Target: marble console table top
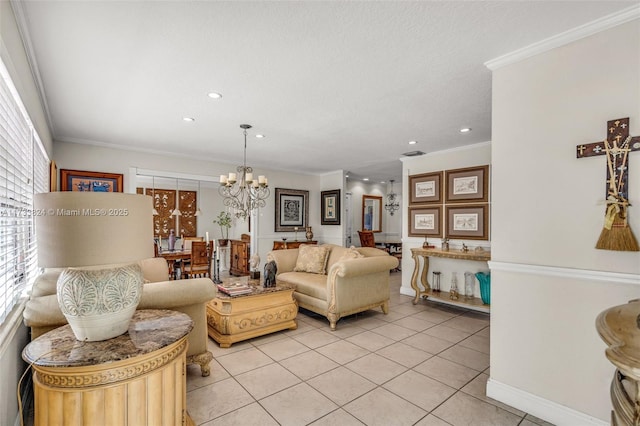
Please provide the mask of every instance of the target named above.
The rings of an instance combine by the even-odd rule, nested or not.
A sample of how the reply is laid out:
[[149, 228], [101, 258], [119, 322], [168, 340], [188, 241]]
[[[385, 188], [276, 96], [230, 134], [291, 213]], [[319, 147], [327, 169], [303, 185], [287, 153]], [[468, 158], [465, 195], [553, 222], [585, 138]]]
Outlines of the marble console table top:
[[127, 359], [149, 353], [172, 344], [188, 334], [193, 329], [193, 322], [189, 316], [183, 313], [167, 310], [137, 310], [130, 323], [128, 331], [124, 334], [108, 340], [95, 342], [77, 341], [69, 325], [63, 326], [42, 335], [35, 339], [24, 348], [22, 356], [25, 361], [41, 366], [60, 367], [73, 367], [95, 365]]

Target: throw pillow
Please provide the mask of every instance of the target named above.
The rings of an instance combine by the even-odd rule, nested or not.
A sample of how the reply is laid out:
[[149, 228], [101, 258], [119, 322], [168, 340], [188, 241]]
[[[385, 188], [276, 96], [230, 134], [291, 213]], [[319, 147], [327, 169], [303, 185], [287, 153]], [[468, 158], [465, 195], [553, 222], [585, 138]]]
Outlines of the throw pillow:
[[299, 246], [299, 250], [297, 260], [294, 269], [295, 272], [306, 272], [318, 274], [326, 274], [326, 266], [330, 249], [331, 248], [326, 246], [304, 245], [305, 244]]
[[351, 246], [350, 248], [346, 250], [340, 258], [339, 261], [351, 260], [354, 259], [363, 258], [364, 256], [358, 251], [357, 250], [355, 246]]

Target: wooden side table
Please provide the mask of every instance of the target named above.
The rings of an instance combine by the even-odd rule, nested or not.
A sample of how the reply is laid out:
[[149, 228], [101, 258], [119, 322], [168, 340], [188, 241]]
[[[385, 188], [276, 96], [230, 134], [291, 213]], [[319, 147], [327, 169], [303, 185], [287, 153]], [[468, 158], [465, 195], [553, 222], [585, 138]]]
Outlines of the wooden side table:
[[298, 305], [293, 296], [293, 287], [279, 285], [272, 288], [266, 288], [262, 287], [259, 280], [248, 280], [254, 291], [250, 294], [230, 297], [219, 291], [216, 298], [207, 303], [207, 324], [209, 336], [219, 343], [221, 348], [227, 348], [236, 342], [286, 329], [297, 329], [296, 317], [298, 312]]
[[24, 360], [33, 364], [34, 371], [35, 425], [82, 425], [86, 424], [125, 425], [193, 425], [186, 412], [186, 360], [187, 336], [193, 327], [193, 322], [187, 314], [166, 310], [138, 310], [134, 315], [127, 333], [109, 340], [97, 342], [85, 342], [76, 340], [69, 324], [44, 334], [27, 345], [22, 354]]
[[640, 300], [632, 300], [628, 304], [612, 307], [600, 313], [596, 320], [596, 328], [601, 338], [609, 346], [605, 351], [606, 358], [616, 367], [610, 389], [610, 393], [613, 409], [611, 413], [611, 425], [616, 426], [640, 424], [640, 330], [639, 326]]

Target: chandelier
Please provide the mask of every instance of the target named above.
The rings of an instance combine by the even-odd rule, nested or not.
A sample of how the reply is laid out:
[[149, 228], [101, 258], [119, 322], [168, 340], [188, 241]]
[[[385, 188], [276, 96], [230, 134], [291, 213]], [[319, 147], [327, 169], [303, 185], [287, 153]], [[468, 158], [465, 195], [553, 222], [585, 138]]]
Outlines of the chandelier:
[[399, 210], [400, 206], [397, 200], [397, 194], [393, 191], [393, 187], [394, 181], [393, 179], [390, 180], [391, 186], [391, 190], [387, 195], [387, 202], [384, 206], [387, 211], [389, 211], [390, 215], [393, 216], [394, 212], [397, 210]]
[[246, 164], [247, 130], [253, 126], [246, 124], [239, 125], [243, 129], [244, 137], [244, 154], [243, 165], [236, 168], [237, 173], [230, 173], [227, 175], [220, 175], [220, 181], [219, 194], [224, 198], [223, 202], [238, 219], [245, 220], [259, 207], [265, 207], [267, 199], [270, 193], [268, 186], [268, 180], [264, 175], [260, 175], [257, 179], [253, 179], [253, 169]]

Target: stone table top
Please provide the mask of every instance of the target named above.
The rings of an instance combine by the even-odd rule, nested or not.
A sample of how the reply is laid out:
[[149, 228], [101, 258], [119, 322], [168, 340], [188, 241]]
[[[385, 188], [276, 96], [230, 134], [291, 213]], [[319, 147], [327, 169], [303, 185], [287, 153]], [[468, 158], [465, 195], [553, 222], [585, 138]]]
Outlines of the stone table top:
[[70, 326], [66, 325], [46, 333], [40, 336], [27, 345], [23, 351], [22, 356], [25, 361], [41, 366], [58, 367], [73, 367], [95, 365], [118, 361], [146, 354], [167, 346], [177, 341], [188, 334], [193, 329], [193, 322], [189, 316], [183, 313], [169, 310], [137, 310], [130, 323], [128, 331], [124, 334], [108, 340], [91, 342], [77, 340]]

